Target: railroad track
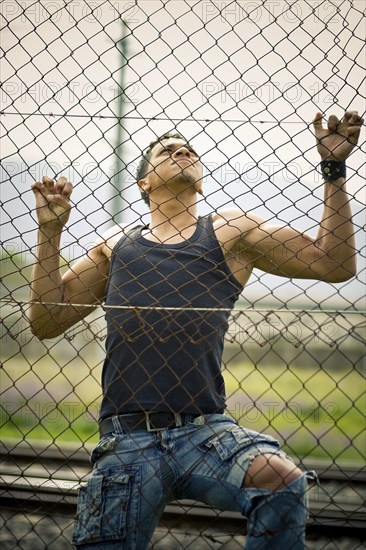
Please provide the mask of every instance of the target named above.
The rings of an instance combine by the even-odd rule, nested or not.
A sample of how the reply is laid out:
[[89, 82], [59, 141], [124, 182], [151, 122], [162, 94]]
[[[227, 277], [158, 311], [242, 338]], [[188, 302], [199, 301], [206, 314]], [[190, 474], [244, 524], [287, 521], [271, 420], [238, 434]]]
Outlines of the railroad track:
[[[3, 441], [0, 445], [1, 474], [0, 479], [0, 507], [8, 510], [59, 515], [70, 518], [74, 516], [77, 499], [77, 493], [81, 483], [86, 482], [91, 470], [89, 459], [91, 447], [66, 444], [57, 445], [37, 442], [25, 442]], [[350, 463], [342, 465], [312, 460], [300, 464], [304, 468], [317, 470], [321, 485], [312, 487], [309, 492], [309, 509], [308, 532], [331, 533], [333, 537], [338, 532], [343, 535], [350, 534], [360, 536], [365, 527], [366, 511], [366, 471], [364, 466]], [[203, 530], [208, 527], [218, 529], [223, 528], [233, 534], [243, 534], [243, 518], [239, 513], [218, 511], [200, 503], [185, 500], [171, 503], [166, 508], [162, 519], [165, 527], [174, 526], [174, 529], [187, 528], [188, 523], [194, 524], [195, 529]]]

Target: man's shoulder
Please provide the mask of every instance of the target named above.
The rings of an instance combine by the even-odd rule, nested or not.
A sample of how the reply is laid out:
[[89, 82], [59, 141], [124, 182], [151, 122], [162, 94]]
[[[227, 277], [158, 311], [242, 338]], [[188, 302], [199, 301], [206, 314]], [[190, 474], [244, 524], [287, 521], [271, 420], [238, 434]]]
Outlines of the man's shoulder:
[[129, 226], [128, 224], [116, 224], [103, 233], [102, 238], [106, 243], [109, 239], [120, 238], [125, 234], [126, 230]]
[[241, 233], [252, 230], [260, 225], [263, 221], [259, 216], [251, 212], [245, 212], [238, 208], [228, 208], [217, 211], [212, 214], [212, 221], [215, 229], [223, 228], [228, 227], [235, 228], [239, 229]]
[[135, 228], [137, 224], [116, 224], [101, 235], [98, 243], [101, 247], [105, 256], [110, 257], [115, 246], [121, 239], [124, 236], [131, 230]]

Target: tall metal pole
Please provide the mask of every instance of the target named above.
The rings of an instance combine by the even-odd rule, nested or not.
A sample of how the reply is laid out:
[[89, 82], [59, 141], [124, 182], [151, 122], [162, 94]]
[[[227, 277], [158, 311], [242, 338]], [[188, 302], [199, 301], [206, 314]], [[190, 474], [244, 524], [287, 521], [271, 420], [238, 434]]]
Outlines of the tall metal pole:
[[113, 223], [120, 223], [124, 220], [116, 218], [122, 218], [121, 212], [123, 200], [122, 196], [123, 190], [123, 181], [126, 165], [124, 155], [124, 149], [123, 144], [124, 136], [123, 115], [124, 117], [125, 91], [125, 69], [127, 62], [126, 26], [128, 28], [125, 22], [122, 19], [122, 32], [121, 39], [117, 42], [117, 46], [122, 58], [122, 63], [120, 71], [120, 81], [118, 87], [118, 97], [117, 95], [118, 105], [117, 112], [118, 120], [115, 153], [115, 164], [116, 170], [113, 180], [111, 210], [111, 215]]

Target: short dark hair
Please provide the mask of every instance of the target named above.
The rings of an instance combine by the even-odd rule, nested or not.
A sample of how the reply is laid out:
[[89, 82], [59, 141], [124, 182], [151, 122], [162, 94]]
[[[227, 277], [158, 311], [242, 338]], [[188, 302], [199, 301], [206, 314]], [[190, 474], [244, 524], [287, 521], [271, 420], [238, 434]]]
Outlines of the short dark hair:
[[[143, 152], [136, 169], [136, 180], [137, 182], [142, 179], [148, 174], [150, 165], [149, 166], [149, 162], [151, 157], [152, 150], [156, 145], [160, 143], [164, 140], [171, 138], [180, 139], [188, 143], [188, 142], [184, 136], [177, 132], [168, 132], [159, 137], [155, 140], [151, 141], [147, 149]], [[140, 190], [144, 202], [149, 205], [149, 195], [144, 190]]]

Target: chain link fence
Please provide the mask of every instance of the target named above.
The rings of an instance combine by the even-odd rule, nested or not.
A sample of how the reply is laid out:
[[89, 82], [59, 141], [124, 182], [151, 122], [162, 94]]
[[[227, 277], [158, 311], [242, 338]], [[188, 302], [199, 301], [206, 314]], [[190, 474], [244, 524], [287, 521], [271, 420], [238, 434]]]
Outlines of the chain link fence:
[[[323, 185], [310, 122], [319, 109], [325, 117], [365, 106], [364, 71], [365, 2], [361, 0], [214, 0], [26, 0], [4, 0], [1, 4], [2, 87], [1, 94], [2, 163], [1, 167], [2, 233], [2, 322], [1, 421], [5, 466], [17, 450], [25, 456], [33, 449], [32, 461], [22, 468], [14, 462], [6, 467], [3, 481], [10, 490], [20, 482], [34, 488], [54, 479], [84, 482], [89, 472], [71, 461], [76, 453], [91, 449], [98, 440], [97, 420], [101, 397], [101, 372], [105, 354], [105, 310], [98, 305], [87, 318], [55, 339], [39, 341], [30, 331], [28, 318], [30, 273], [35, 262], [36, 216], [31, 184], [46, 174], [54, 178], [64, 175], [74, 183], [72, 215], [63, 236], [61, 256], [64, 271], [78, 259], [115, 223], [147, 224], [148, 210], [136, 185], [135, 171], [142, 151], [155, 137], [177, 130], [195, 146], [205, 167], [204, 192], [198, 204], [201, 217], [231, 205], [280, 225], [288, 225], [314, 235], [321, 217]], [[228, 411], [241, 425], [275, 436], [298, 464], [326, 464], [344, 472], [349, 465], [362, 467], [365, 460], [365, 314], [364, 307], [365, 259], [364, 218], [365, 189], [364, 136], [348, 162], [348, 191], [353, 209], [359, 270], [353, 279], [337, 284], [311, 280], [289, 279], [255, 270], [230, 315], [222, 364]], [[70, 516], [54, 514], [46, 526], [44, 516], [26, 512], [23, 495], [17, 508], [3, 514], [3, 540], [6, 548], [70, 548]], [[159, 526], [153, 538], [153, 548], [240, 548], [244, 539], [223, 524], [220, 533], [186, 526], [178, 531], [173, 524]], [[45, 465], [41, 454], [52, 447], [65, 459], [61, 465]], [[340, 511], [343, 503], [335, 485], [322, 491]], [[337, 548], [338, 542], [330, 535], [313, 548]], [[363, 496], [357, 489], [353, 511], [360, 512]], [[182, 507], [179, 514], [188, 521], [192, 509]], [[318, 512], [323, 513], [329, 503], [318, 498]], [[173, 324], [175, 312], [168, 312]]]

